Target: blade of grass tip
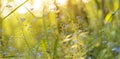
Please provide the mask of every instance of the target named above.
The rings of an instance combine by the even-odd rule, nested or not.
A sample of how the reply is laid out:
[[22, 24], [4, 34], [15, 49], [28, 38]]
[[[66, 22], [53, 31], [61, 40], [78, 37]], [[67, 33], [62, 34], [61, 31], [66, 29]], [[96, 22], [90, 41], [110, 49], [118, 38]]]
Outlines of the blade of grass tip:
[[114, 11], [108, 19], [106, 19], [107, 15], [105, 18], [105, 24], [111, 21], [111, 18], [120, 10], [119, 8], [115, 11]]
[[6, 16], [1, 20], [4, 20], [5, 19], [15, 11], [20, 7], [25, 4], [28, 0], [27, 0], [21, 4], [13, 10]]
[[59, 39], [58, 34], [54, 44], [54, 48], [53, 55], [53, 59], [56, 59], [57, 57], [57, 50]]
[[28, 9], [28, 8], [24, 6], [27, 11], [34, 17], [36, 16]]

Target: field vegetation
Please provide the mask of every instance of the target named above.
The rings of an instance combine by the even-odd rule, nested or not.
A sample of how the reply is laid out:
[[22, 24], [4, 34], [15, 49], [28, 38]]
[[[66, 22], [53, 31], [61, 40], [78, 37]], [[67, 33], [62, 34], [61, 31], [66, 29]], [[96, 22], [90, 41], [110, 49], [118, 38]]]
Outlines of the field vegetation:
[[120, 59], [120, 0], [0, 0], [0, 59]]

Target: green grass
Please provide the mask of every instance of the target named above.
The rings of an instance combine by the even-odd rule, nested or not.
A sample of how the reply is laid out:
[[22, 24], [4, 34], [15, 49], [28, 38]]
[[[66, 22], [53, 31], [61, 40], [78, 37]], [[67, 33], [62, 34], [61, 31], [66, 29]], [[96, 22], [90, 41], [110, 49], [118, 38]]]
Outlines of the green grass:
[[[120, 55], [119, 57], [120, 54], [115, 53], [111, 50], [115, 47], [118, 47], [120, 42], [120, 36], [119, 38], [120, 33], [119, 28], [120, 30], [119, 10], [118, 6], [119, 8], [118, 0], [112, 1], [113, 2], [106, 0], [105, 3], [104, 3], [106, 9], [106, 13], [102, 13], [104, 8], [101, 6], [103, 3], [97, 0], [93, 0], [87, 3], [84, 3], [80, 0], [77, 2], [70, 0], [68, 5], [64, 6], [59, 6], [58, 4], [58, 10], [56, 10], [61, 12], [51, 11], [49, 11], [48, 8], [48, 4], [44, 5], [41, 15], [43, 16], [35, 16], [35, 13], [30, 10], [26, 7], [25, 8], [24, 4], [29, 1], [27, 0], [18, 6], [7, 15], [5, 17], [1, 15], [3, 10], [0, 11], [1, 16], [0, 20], [1, 20], [0, 24], [1, 26], [0, 30], [1, 28], [3, 30], [2, 34], [2, 38], [0, 40], [0, 59], [20, 59], [18, 58], [25, 59], [90, 59], [88, 58], [97, 59], [119, 59]], [[23, 6], [27, 11], [27, 13], [25, 14], [19, 14], [16, 10]], [[103, 18], [103, 14], [105, 15], [105, 18]], [[113, 4], [113, 7], [110, 5]], [[40, 13], [40, 11], [37, 12]]]

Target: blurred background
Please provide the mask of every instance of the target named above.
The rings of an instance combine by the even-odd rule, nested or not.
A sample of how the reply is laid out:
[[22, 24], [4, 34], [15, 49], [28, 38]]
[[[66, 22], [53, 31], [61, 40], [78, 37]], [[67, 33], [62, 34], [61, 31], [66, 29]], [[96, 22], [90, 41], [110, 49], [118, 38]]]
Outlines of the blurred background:
[[120, 59], [120, 31], [120, 0], [0, 0], [0, 59]]

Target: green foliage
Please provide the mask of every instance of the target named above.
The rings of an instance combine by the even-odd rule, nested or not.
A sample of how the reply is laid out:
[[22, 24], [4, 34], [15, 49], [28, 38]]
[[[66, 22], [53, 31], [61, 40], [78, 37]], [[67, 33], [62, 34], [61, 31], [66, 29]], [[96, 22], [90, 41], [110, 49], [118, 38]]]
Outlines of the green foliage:
[[[37, 12], [41, 14], [38, 17], [33, 11], [23, 5], [29, 1], [27, 0], [12, 10], [10, 10], [11, 12], [6, 15], [7, 16], [2, 15], [4, 10], [7, 10], [4, 8], [8, 8], [5, 5], [0, 12], [0, 59], [48, 59], [91, 59], [119, 59], [120, 55], [120, 51], [118, 52], [114, 52], [112, 48], [119, 47], [120, 39], [119, 34], [120, 36], [120, 30], [119, 32], [120, 26], [120, 18], [119, 9], [120, 5], [119, 4], [119, 0], [89, 0], [91, 1], [85, 3], [81, 0], [68, 0], [66, 5], [62, 6], [54, 3], [55, 9], [55, 10], [50, 11], [47, 4], [44, 3], [42, 12], [41, 13], [38, 9]], [[23, 14], [19, 14], [17, 11], [20, 7], [24, 7], [27, 11], [27, 13]], [[1, 4], [0, 7], [2, 6]]]

